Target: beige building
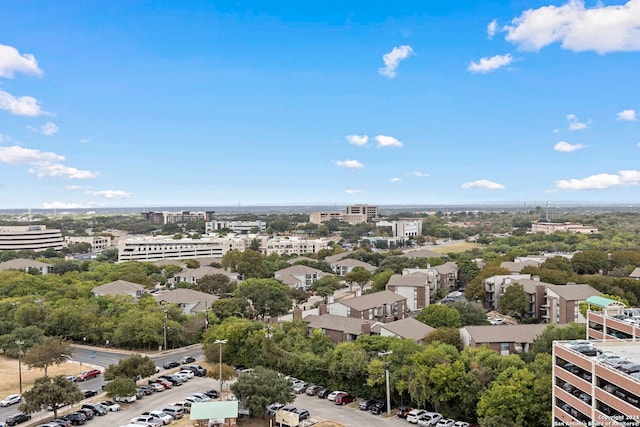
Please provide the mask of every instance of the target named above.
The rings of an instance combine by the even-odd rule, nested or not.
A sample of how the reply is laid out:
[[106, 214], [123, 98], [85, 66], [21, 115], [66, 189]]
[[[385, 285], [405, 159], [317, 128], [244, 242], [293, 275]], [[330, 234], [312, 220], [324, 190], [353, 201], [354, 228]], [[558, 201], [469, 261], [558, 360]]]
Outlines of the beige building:
[[532, 233], [552, 234], [556, 232], [565, 232], [585, 234], [598, 234], [598, 229], [596, 228], [585, 226], [581, 224], [576, 224], [568, 222], [563, 223], [541, 222], [533, 222], [532, 225]]
[[123, 238], [118, 241], [118, 261], [155, 261], [165, 259], [193, 259], [214, 257], [220, 258], [229, 251], [234, 249], [244, 251], [249, 245], [251, 239], [230, 236], [226, 237], [203, 237], [199, 239], [186, 238], [176, 239], [165, 236], [150, 237], [146, 236], [143, 237]]
[[495, 325], [467, 326], [459, 329], [461, 340], [464, 346], [475, 347], [480, 347], [485, 345], [504, 356], [528, 352], [535, 338], [545, 329], [547, 325], [541, 324], [524, 324], [520, 325]]
[[41, 274], [50, 274], [53, 270], [53, 265], [41, 262], [35, 260], [19, 258], [0, 263], [0, 271], [13, 270], [20, 270], [29, 273], [32, 269], [37, 270]]
[[103, 250], [111, 246], [111, 238], [107, 236], [65, 236], [65, 242], [68, 246], [69, 243], [86, 243], [91, 244], [91, 251], [94, 252]]
[[351, 224], [357, 224], [367, 222], [367, 214], [348, 214], [344, 212], [340, 211], [318, 211], [310, 213], [309, 218], [309, 223], [320, 224], [335, 219], [341, 222], [345, 222]]
[[15, 251], [26, 250], [43, 251], [49, 249], [61, 250], [65, 244], [60, 229], [49, 229], [44, 225], [28, 225], [26, 226], [0, 226], [0, 251], [15, 250]]
[[379, 214], [378, 206], [371, 205], [365, 204], [356, 204], [354, 205], [348, 205], [346, 208], [347, 214], [362, 214], [366, 215], [367, 219], [370, 220], [378, 216]]

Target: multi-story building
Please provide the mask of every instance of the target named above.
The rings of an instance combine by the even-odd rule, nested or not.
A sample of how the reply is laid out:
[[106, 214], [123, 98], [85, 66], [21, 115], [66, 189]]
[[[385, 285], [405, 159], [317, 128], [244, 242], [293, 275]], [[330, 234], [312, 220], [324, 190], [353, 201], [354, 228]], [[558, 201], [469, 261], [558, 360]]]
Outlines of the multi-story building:
[[586, 234], [597, 234], [600, 232], [597, 228], [585, 226], [581, 224], [576, 224], [568, 222], [561, 223], [543, 222], [534, 222], [531, 229], [532, 233], [552, 234], [556, 232], [564, 232]]
[[203, 237], [199, 239], [186, 238], [176, 239], [167, 236], [151, 237], [146, 237], [122, 239], [118, 241], [118, 261], [155, 261], [163, 259], [189, 259], [215, 257], [220, 258], [230, 250], [237, 250], [244, 251], [250, 244], [250, 239], [243, 237], [228, 236], [223, 238], [217, 237]]
[[74, 243], [87, 243], [91, 244], [91, 252], [99, 251], [103, 250], [111, 246], [111, 238], [107, 236], [65, 236], [65, 244]]
[[413, 238], [422, 234], [422, 220], [401, 220], [399, 221], [380, 221], [375, 224], [379, 227], [390, 227], [392, 232], [393, 237], [409, 238]]
[[340, 211], [318, 211], [310, 213], [309, 218], [309, 223], [320, 224], [335, 219], [341, 222], [345, 222], [351, 224], [357, 224], [367, 222], [367, 214], [348, 214], [344, 212]]
[[261, 220], [251, 221], [237, 221], [217, 220], [213, 220], [205, 223], [205, 232], [210, 233], [217, 232], [225, 229], [235, 233], [261, 233], [267, 231], [267, 223]]
[[[268, 255], [275, 253], [281, 255], [285, 254], [290, 255], [302, 255], [310, 253], [315, 253], [328, 248], [328, 240], [323, 238], [314, 239], [310, 239], [291, 236], [282, 236], [268, 237], [264, 236], [262, 237], [258, 237], [261, 243], [261, 250], [264, 255]], [[246, 244], [249, 246], [250, 242]]]
[[0, 263], [0, 271], [13, 270], [20, 270], [28, 273], [31, 272], [36, 271], [43, 275], [48, 274], [53, 272], [53, 265], [34, 260], [28, 259], [17, 258], [4, 262]]
[[366, 214], [368, 221], [378, 216], [378, 206], [376, 206], [365, 204], [356, 204], [346, 206], [347, 214]]
[[141, 213], [142, 218], [147, 221], [157, 224], [184, 223], [200, 220], [210, 221], [213, 220], [215, 212], [211, 211], [196, 212], [186, 211], [173, 212], [167, 211], [158, 212], [150, 211]]
[[13, 250], [17, 251], [22, 250], [28, 250], [41, 251], [49, 249], [61, 250], [65, 244], [60, 229], [49, 229], [44, 225], [28, 225], [26, 226], [0, 226], [0, 251]]
[[337, 302], [330, 303], [328, 306], [328, 314], [354, 318], [364, 320], [373, 320], [384, 323], [389, 323], [407, 317], [407, 299], [403, 296], [386, 290], [365, 295], [358, 295], [353, 298], [343, 299]]
[[578, 425], [627, 426], [640, 426], [640, 376], [624, 365], [640, 364], [640, 310], [629, 309], [621, 302], [599, 296], [587, 297], [587, 340], [602, 354], [597, 357], [577, 347], [576, 343], [556, 341], [553, 347], [553, 415], [554, 425], [567, 426]]

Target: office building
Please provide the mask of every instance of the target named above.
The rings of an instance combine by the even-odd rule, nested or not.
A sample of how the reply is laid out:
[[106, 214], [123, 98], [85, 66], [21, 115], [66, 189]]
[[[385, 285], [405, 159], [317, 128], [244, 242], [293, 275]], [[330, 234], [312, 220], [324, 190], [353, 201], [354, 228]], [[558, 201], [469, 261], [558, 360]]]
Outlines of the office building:
[[60, 229], [49, 229], [44, 225], [29, 225], [27, 226], [0, 226], [0, 251], [13, 250], [17, 251], [22, 250], [28, 250], [41, 251], [49, 249], [61, 250], [65, 244]]

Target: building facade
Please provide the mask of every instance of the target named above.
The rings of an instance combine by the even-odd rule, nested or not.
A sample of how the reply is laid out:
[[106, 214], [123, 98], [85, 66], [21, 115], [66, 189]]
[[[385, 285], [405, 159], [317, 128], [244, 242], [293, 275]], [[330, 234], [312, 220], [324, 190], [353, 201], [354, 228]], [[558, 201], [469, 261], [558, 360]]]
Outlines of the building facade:
[[43, 251], [49, 249], [61, 250], [65, 244], [60, 229], [49, 229], [44, 225], [29, 225], [27, 226], [0, 226], [0, 251], [15, 250], [15, 251], [26, 250]]
[[91, 244], [91, 252], [99, 251], [103, 250], [111, 246], [111, 238], [107, 236], [65, 236], [65, 244], [74, 243], [87, 243]]
[[378, 216], [379, 213], [378, 206], [376, 206], [365, 204], [356, 204], [354, 205], [348, 205], [346, 208], [347, 214], [362, 214], [366, 215], [367, 219], [370, 220]]
[[335, 219], [341, 222], [345, 222], [353, 225], [365, 222], [367, 222], [367, 214], [348, 214], [344, 212], [340, 211], [318, 211], [310, 213], [309, 218], [309, 223], [320, 224]]
[[203, 237], [199, 239], [184, 238], [180, 239], [174, 239], [164, 236], [158, 237], [148, 237], [121, 239], [118, 243], [118, 261], [155, 261], [165, 259], [192, 259], [213, 257], [220, 258], [230, 250], [237, 250], [244, 251], [251, 242], [244, 238], [230, 237], [221, 238], [211, 237]]
[[533, 222], [532, 225], [532, 232], [535, 233], [552, 234], [556, 232], [565, 232], [585, 234], [597, 234], [600, 232], [597, 228], [585, 226], [581, 224], [576, 224], [568, 222], [563, 223], [541, 222]]
[[237, 221], [217, 220], [213, 220], [205, 223], [205, 233], [211, 233], [223, 230], [229, 230], [235, 233], [261, 233], [267, 231], [267, 223], [261, 220], [251, 221]]
[[196, 212], [186, 211], [180, 211], [174, 212], [166, 211], [158, 212], [150, 211], [141, 213], [142, 218], [147, 221], [157, 224], [181, 223], [185, 223], [193, 221], [202, 220], [209, 221], [213, 220], [215, 212], [211, 211]]

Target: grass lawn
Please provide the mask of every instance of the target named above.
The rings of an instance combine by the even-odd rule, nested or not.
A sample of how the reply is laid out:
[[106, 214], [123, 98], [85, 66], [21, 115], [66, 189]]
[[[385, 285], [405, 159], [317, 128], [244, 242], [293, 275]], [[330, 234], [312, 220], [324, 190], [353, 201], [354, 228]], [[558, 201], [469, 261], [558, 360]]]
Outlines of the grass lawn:
[[[0, 378], [3, 378], [0, 382], [0, 399], [7, 395], [19, 393], [19, 377], [18, 360], [0, 356]], [[48, 367], [48, 376], [65, 375], [77, 375], [83, 370], [89, 369], [86, 364], [81, 366], [79, 363], [65, 363], [61, 365], [53, 366]], [[29, 369], [26, 365], [22, 364], [22, 375], [23, 391], [31, 388], [37, 378], [44, 376], [44, 370], [40, 369]]]
[[476, 248], [482, 247], [482, 245], [477, 243], [467, 242], [461, 242], [448, 245], [429, 247], [428, 249], [434, 252], [443, 253], [448, 253], [450, 252], [455, 253], [462, 252]]

